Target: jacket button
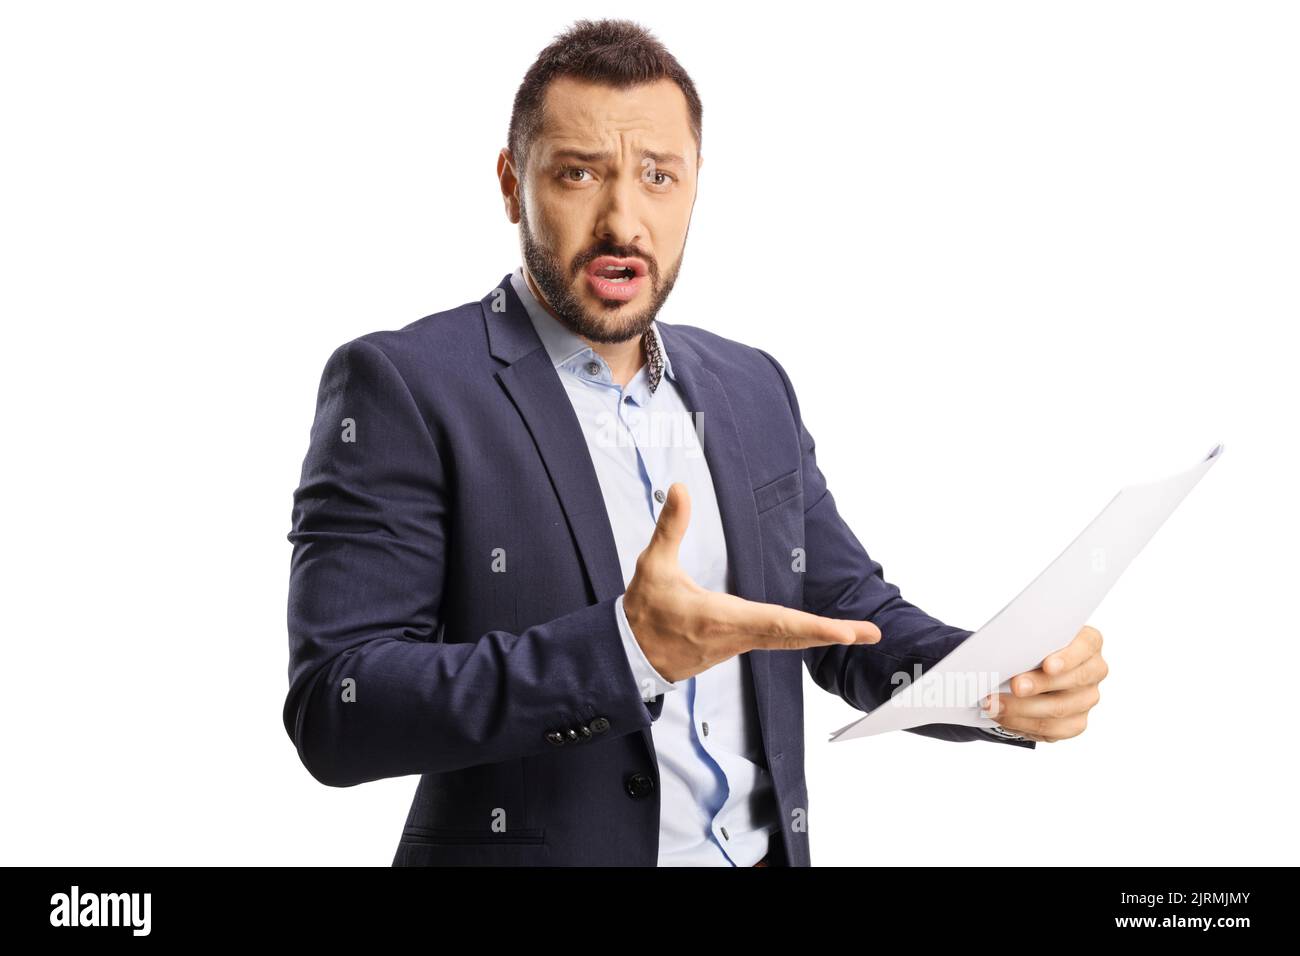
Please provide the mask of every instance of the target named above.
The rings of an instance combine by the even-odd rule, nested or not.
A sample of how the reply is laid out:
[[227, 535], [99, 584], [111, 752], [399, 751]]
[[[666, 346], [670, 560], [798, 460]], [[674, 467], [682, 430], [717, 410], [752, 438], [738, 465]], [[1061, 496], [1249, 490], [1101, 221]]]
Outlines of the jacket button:
[[581, 739], [575, 729], [569, 728], [564, 733], [565, 742], [576, 742]]
[[546, 734], [546, 739], [551, 743], [558, 746], [565, 744], [565, 739], [563, 735], [557, 731], [551, 731]]
[[581, 725], [576, 729], [580, 740], [585, 741], [591, 739], [593, 735], [592, 730], [586, 725]]
[[630, 796], [636, 798], [647, 797], [654, 789], [654, 780], [648, 774], [637, 772], [628, 776], [625, 781], [625, 787]]
[[593, 733], [600, 734], [605, 732], [610, 728], [610, 723], [608, 719], [603, 717], [597, 717], [590, 721], [590, 728]]

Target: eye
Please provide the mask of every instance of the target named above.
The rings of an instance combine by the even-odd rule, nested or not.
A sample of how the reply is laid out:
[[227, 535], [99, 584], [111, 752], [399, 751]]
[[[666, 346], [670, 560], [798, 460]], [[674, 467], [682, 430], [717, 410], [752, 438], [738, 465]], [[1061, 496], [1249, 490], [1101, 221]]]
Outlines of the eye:
[[560, 177], [570, 182], [578, 183], [585, 180], [576, 179], [572, 178], [570, 174], [574, 172], [581, 173], [585, 173], [589, 174], [589, 170], [583, 167], [565, 166], [560, 169]]
[[[665, 187], [676, 181], [676, 177], [662, 169], [648, 166], [643, 172], [642, 179], [649, 184], [655, 186]], [[659, 181], [657, 177], [665, 177], [667, 181]]]

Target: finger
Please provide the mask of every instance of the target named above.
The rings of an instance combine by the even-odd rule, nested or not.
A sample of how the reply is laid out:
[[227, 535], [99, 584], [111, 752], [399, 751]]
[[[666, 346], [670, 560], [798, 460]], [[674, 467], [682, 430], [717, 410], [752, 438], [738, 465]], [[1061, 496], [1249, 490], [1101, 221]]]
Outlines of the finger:
[[1097, 629], [1085, 625], [1065, 648], [1050, 655], [1043, 660], [1042, 668], [1047, 675], [1054, 676], [1079, 666], [1087, 659], [1100, 652], [1102, 644], [1102, 635]]
[[1097, 654], [1087, 660], [1077, 668], [1053, 675], [1046, 674], [1041, 667], [1015, 676], [1010, 683], [1012, 693], [1017, 697], [1022, 697], [1054, 691], [1069, 689], [1098, 683], [1108, 675], [1108, 666], [1101, 655]]
[[669, 487], [665, 501], [658, 518], [647, 550], [654, 554], [677, 561], [681, 542], [688, 526], [690, 515], [690, 502], [685, 483], [674, 482]]
[[743, 607], [737, 607], [738, 624], [752, 646], [761, 649], [790, 650], [835, 644], [853, 644], [876, 643], [881, 639], [881, 632], [873, 622], [822, 617], [800, 610], [783, 606], [742, 600]]
[[1005, 694], [990, 694], [988, 705], [984, 705], [986, 714], [1008, 729], [1007, 721], [1015, 722], [1043, 718], [1061, 720], [1081, 713], [1085, 713], [1098, 703], [1100, 696], [1098, 687], [1094, 684], [1089, 686], [1039, 694], [1030, 697], [1020, 698]]

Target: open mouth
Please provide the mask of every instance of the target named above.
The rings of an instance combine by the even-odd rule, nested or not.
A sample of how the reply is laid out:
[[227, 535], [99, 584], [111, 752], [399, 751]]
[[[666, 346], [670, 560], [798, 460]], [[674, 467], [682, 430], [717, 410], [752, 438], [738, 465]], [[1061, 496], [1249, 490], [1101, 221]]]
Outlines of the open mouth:
[[630, 267], [622, 267], [606, 266], [595, 273], [609, 282], [620, 283], [625, 282], [636, 276], [635, 270]]
[[645, 276], [647, 271], [644, 261], [638, 258], [629, 258], [623, 259], [607, 256], [601, 256], [592, 261], [587, 267], [588, 273], [610, 282], [622, 283]]
[[600, 298], [613, 300], [628, 301], [635, 297], [643, 280], [648, 274], [646, 263], [640, 258], [621, 258], [602, 256], [589, 263], [585, 271], [592, 291]]

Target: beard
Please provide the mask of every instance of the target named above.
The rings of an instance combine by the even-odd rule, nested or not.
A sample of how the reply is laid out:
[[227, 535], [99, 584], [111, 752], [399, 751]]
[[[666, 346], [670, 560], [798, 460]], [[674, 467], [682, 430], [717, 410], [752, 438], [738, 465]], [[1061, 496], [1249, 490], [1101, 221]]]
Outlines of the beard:
[[[544, 243], [537, 239], [530, 224], [525, 203], [521, 202], [520, 209], [523, 255], [528, 271], [552, 311], [563, 325], [572, 332], [592, 342], [614, 344], [641, 337], [647, 332], [675, 284], [684, 256], [684, 247], [666, 277], [662, 277], [656, 260], [636, 249], [602, 242], [581, 254], [566, 268]], [[639, 311], [624, 315], [618, 310], [626, 310], [628, 303], [616, 300], [599, 300], [606, 305], [604, 311], [592, 314], [573, 290], [572, 281], [592, 260], [605, 255], [622, 258], [639, 257], [645, 261], [650, 282], [650, 303]]]

